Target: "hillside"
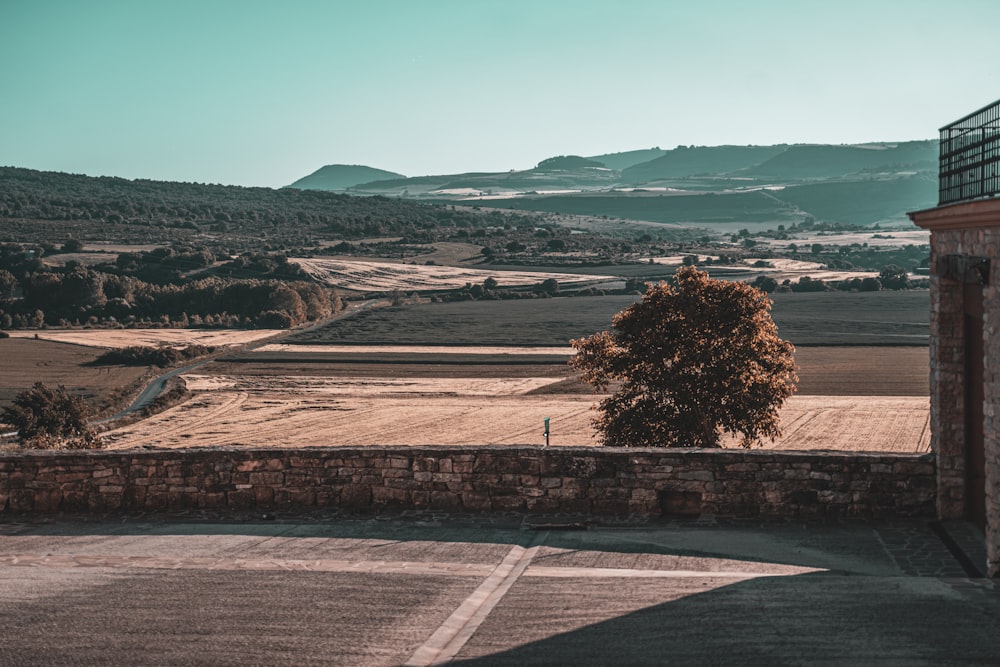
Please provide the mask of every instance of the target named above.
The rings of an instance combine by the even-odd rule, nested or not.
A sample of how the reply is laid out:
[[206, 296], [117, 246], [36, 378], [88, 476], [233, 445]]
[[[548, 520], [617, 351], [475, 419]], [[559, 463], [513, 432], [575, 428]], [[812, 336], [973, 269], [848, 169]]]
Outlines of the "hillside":
[[938, 161], [938, 145], [936, 141], [916, 141], [897, 144], [872, 144], [855, 146], [823, 145], [794, 145], [764, 162], [745, 170], [743, 176], [797, 180], [840, 177], [875, 171], [903, 171], [936, 170]]
[[710, 193], [691, 195], [671, 195], [612, 193], [596, 193], [581, 195], [561, 195], [493, 200], [486, 202], [490, 207], [539, 211], [568, 214], [602, 216], [655, 222], [687, 224], [697, 226], [710, 226], [716, 223], [735, 223], [776, 221], [776, 223], [792, 224], [802, 217], [790, 206], [770, 195], [759, 191], [726, 195]]
[[616, 153], [591, 156], [588, 159], [598, 162], [611, 169], [618, 171], [622, 171], [635, 165], [653, 160], [663, 155], [666, 151], [656, 147], [649, 149], [642, 149]]
[[350, 165], [334, 164], [325, 166], [311, 174], [296, 181], [287, 187], [291, 188], [313, 190], [342, 191], [359, 184], [383, 180], [405, 178], [405, 175], [361, 165]]
[[784, 144], [772, 146], [734, 146], [690, 147], [680, 146], [653, 160], [627, 168], [622, 173], [622, 182], [634, 185], [638, 185], [664, 179], [711, 174], [724, 174], [748, 168], [766, 161], [788, 149]]
[[62, 243], [68, 238], [130, 244], [187, 241], [224, 249], [226, 255], [249, 249], [312, 246], [321, 238], [334, 239], [417, 235], [438, 227], [475, 227], [519, 222], [518, 216], [492, 214], [383, 197], [360, 197], [314, 190], [258, 188], [99, 177], [0, 166], [0, 242]]
[[924, 174], [891, 179], [833, 182], [794, 186], [771, 194], [807, 213], [818, 220], [859, 225], [867, 225], [893, 219], [904, 219], [907, 211], [917, 210], [934, 207], [937, 201], [937, 180], [932, 176]]

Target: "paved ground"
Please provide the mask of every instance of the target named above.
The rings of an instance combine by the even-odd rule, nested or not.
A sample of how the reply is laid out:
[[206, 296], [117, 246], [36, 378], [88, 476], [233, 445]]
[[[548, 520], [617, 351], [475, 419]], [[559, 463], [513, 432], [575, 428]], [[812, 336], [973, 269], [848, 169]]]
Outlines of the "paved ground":
[[1000, 592], [993, 582], [970, 575], [984, 559], [980, 534], [968, 524], [761, 521], [712, 519], [574, 526], [571, 519], [478, 518], [406, 514], [376, 518], [338, 516], [282, 517], [118, 517], [0, 522], [0, 665], [105, 664], [561, 665], [881, 664], [892, 665], [997, 664], [1000, 660]]

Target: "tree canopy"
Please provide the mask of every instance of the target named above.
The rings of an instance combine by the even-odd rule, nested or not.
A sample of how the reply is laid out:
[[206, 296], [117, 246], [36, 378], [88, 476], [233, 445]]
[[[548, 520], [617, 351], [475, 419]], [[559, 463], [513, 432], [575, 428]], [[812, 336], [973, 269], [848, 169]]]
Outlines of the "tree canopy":
[[688, 265], [678, 268], [673, 282], [650, 285], [641, 300], [614, 316], [611, 330], [570, 342], [578, 353], [569, 363], [582, 372], [582, 379], [602, 391], [614, 382], [619, 387], [599, 404], [600, 415], [595, 421], [605, 445], [625, 447], [719, 447], [722, 432], [737, 434], [745, 448], [780, 435], [778, 409], [793, 392], [797, 380], [791, 343], [781, 339], [770, 315], [771, 302], [763, 292], [747, 284], [716, 280]]

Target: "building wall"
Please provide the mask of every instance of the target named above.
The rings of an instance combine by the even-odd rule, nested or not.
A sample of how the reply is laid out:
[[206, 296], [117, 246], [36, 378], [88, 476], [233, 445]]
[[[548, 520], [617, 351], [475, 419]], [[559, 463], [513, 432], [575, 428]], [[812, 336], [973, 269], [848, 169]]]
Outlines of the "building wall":
[[[967, 289], [981, 289], [983, 294], [984, 390], [984, 431], [986, 506], [986, 541], [990, 576], [1000, 576], [1000, 199], [958, 204], [911, 214], [915, 223], [932, 231], [930, 346], [931, 374], [931, 445], [938, 458], [938, 513], [941, 518], [967, 518], [965, 381], [966, 339], [964, 319]], [[959, 271], [947, 258], [990, 258], [989, 272], [985, 275]]]
[[396, 447], [273, 449], [219, 448], [150, 451], [20, 452], [0, 454], [0, 512], [52, 512], [157, 511], [196, 508], [249, 509], [345, 507], [368, 511], [386, 507], [476, 512], [566, 513], [604, 515], [700, 514], [786, 516], [934, 516], [936, 468], [932, 454], [797, 453], [762, 450], [666, 450], [569, 447]]

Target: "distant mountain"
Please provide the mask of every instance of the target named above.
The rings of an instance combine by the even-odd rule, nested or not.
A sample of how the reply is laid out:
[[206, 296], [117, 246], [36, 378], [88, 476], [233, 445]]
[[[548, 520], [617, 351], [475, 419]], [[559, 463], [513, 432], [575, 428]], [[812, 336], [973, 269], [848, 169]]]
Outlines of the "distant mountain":
[[709, 174], [725, 174], [745, 169], [764, 162], [784, 152], [788, 148], [785, 144], [771, 146], [734, 146], [690, 147], [680, 146], [666, 152], [658, 158], [626, 168], [622, 173], [622, 182], [635, 185], [640, 185], [658, 180]]
[[483, 194], [498, 192], [532, 192], [555, 190], [583, 190], [606, 189], [612, 187], [618, 182], [618, 172], [584, 158], [564, 156], [543, 161], [537, 168], [521, 171], [499, 172], [478, 172], [448, 175], [426, 176], [385, 180], [359, 184], [348, 191], [353, 194], [378, 194], [388, 196], [426, 197], [440, 198], [477, 196]]
[[605, 166], [616, 171], [622, 171], [635, 165], [653, 160], [660, 157], [666, 153], [666, 151], [656, 147], [649, 149], [644, 149], [608, 154], [593, 156], [588, 158], [601, 163]]
[[286, 187], [307, 190], [321, 190], [332, 191], [345, 190], [359, 184], [382, 180], [407, 178], [401, 174], [361, 165], [347, 165], [336, 164], [325, 166], [309, 175], [294, 182]]
[[588, 215], [709, 227], [737, 223], [787, 225], [808, 219], [860, 225], [906, 221], [906, 211], [930, 207], [936, 202], [937, 140], [846, 145], [682, 146], [666, 151], [656, 148], [590, 157], [563, 155], [542, 160], [535, 168], [520, 171], [374, 179], [348, 187], [351, 194], [378, 195], [499, 208]]
[[939, 152], [937, 140], [904, 142], [896, 144], [883, 143], [859, 145], [793, 145], [770, 159], [748, 169], [743, 175], [770, 178], [800, 180], [823, 178], [833, 178], [857, 174], [866, 171], [918, 171], [937, 168]]

